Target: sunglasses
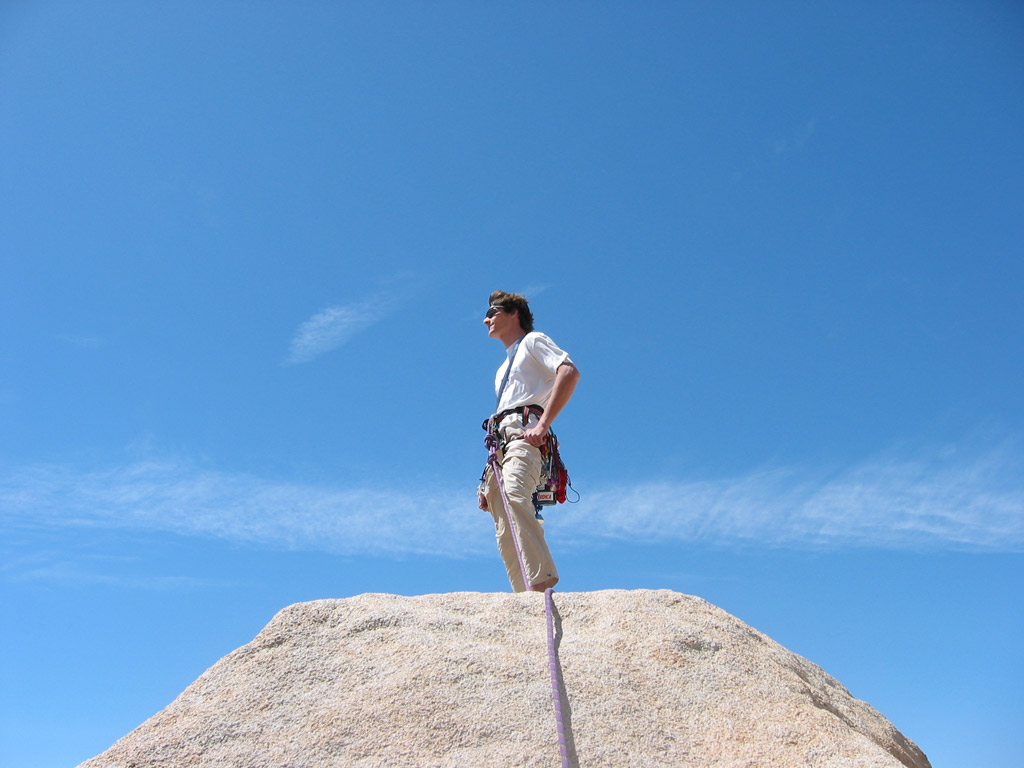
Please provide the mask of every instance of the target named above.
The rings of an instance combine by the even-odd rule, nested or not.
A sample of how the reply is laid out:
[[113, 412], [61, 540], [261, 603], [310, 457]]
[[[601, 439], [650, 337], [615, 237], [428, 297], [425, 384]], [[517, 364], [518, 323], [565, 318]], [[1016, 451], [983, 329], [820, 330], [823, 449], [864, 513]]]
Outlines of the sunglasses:
[[487, 311], [485, 317], [490, 319], [500, 312], [504, 312], [504, 308], [500, 306], [490, 306]]

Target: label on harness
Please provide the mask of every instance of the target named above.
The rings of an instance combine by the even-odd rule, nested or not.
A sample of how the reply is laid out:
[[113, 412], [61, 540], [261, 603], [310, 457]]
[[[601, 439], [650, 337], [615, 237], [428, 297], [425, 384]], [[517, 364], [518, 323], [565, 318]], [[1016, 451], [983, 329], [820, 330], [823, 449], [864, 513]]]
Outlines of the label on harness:
[[535, 503], [544, 506], [556, 505], [557, 501], [555, 497], [556, 495], [554, 491], [543, 490], [538, 490], [534, 495]]

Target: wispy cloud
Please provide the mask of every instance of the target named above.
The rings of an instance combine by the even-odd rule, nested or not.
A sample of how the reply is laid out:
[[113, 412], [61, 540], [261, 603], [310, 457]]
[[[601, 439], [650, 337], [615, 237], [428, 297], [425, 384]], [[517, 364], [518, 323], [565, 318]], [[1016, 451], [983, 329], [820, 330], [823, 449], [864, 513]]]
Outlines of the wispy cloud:
[[345, 305], [330, 306], [318, 312], [299, 326], [291, 340], [286, 364], [306, 363], [317, 357], [340, 347], [355, 335], [371, 326], [389, 313], [395, 304], [394, 299], [388, 294], [382, 293], [361, 302]]
[[[1019, 451], [1004, 446], [966, 456], [962, 453], [920, 452], [914, 457], [886, 455], [829, 474], [791, 467], [714, 480], [683, 480], [587, 488], [579, 505], [560, 505], [548, 514], [550, 532], [562, 547], [596, 541], [679, 542], [807, 548], [864, 546], [893, 548], [1024, 552], [1024, 462]], [[82, 472], [54, 466], [25, 468], [0, 475], [0, 523], [15, 529], [96, 527], [214, 537], [259, 547], [377, 555], [430, 554], [455, 558], [490, 553], [494, 546], [487, 514], [476, 509], [472, 493], [464, 490], [405, 488], [382, 489], [278, 482], [247, 475], [211, 471], [176, 462], [144, 462], [100, 472]]]
[[465, 554], [481, 548], [487, 536], [473, 538], [482, 512], [467, 504], [466, 494], [429, 490], [389, 491], [372, 488], [349, 488], [271, 481], [244, 474], [211, 471], [172, 461], [148, 461], [102, 471], [80, 472], [66, 467], [38, 466], [0, 476], [0, 523], [20, 527], [81, 526], [169, 532], [184, 535], [209, 536], [262, 547], [327, 551], [343, 554]]
[[524, 289], [522, 293], [529, 301], [554, 287], [550, 284], [539, 283], [528, 286]]
[[133, 573], [121, 573], [105, 564], [84, 563], [72, 556], [44, 560], [40, 562], [30, 563], [14, 561], [5, 565], [3, 569], [12, 581], [67, 585], [75, 587], [100, 586], [149, 591], [174, 591], [232, 586], [231, 582], [186, 576]]
[[774, 141], [774, 151], [776, 155], [782, 155], [802, 150], [814, 134], [816, 129], [815, 120], [809, 120], [799, 129], [794, 134], [787, 138]]
[[791, 467], [759, 471], [738, 477], [710, 480], [651, 483], [610, 488], [588, 495], [585, 509], [569, 508], [567, 523], [577, 529], [573, 536], [655, 541], [669, 539], [720, 544], [745, 543], [773, 546], [812, 547], [872, 546], [889, 548], [1024, 551], [1024, 462], [1018, 452], [1009, 448], [995, 448], [969, 456], [923, 451], [912, 457], [888, 454], [831, 473]]
[[70, 333], [58, 334], [55, 338], [62, 343], [83, 349], [97, 349], [105, 345], [105, 340], [99, 336], [90, 334]]

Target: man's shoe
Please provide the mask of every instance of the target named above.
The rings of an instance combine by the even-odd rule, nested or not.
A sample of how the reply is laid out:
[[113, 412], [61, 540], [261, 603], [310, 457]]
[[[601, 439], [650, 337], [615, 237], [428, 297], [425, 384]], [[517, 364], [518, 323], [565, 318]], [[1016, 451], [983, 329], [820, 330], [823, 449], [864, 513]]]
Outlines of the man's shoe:
[[557, 583], [559, 579], [555, 576], [554, 578], [531, 586], [529, 591], [544, 592], [548, 589], [553, 588]]

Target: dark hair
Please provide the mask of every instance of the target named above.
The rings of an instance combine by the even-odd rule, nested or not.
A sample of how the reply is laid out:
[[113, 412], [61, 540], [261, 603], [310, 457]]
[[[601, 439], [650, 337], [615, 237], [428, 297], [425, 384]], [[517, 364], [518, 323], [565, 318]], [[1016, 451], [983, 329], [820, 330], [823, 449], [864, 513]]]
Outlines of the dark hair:
[[524, 296], [518, 294], [501, 291], [493, 291], [489, 298], [489, 306], [498, 306], [510, 313], [514, 311], [518, 312], [518, 317], [522, 330], [527, 333], [533, 331], [534, 325], [533, 315]]

